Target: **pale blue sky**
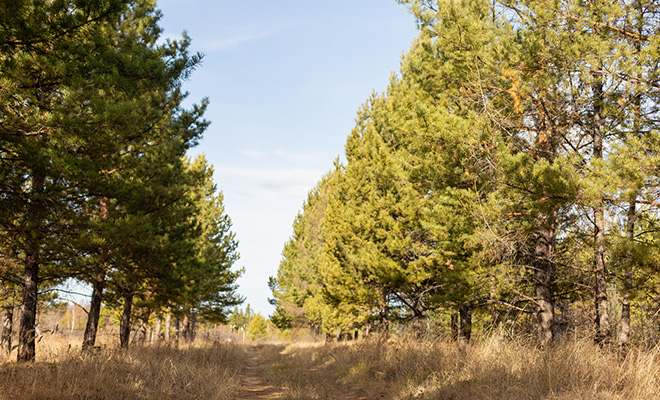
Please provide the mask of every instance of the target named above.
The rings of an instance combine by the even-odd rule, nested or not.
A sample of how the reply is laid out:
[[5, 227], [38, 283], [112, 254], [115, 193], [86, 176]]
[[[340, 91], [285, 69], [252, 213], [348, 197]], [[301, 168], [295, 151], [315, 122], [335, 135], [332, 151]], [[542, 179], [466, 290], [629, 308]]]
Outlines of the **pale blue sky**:
[[158, 0], [158, 6], [165, 14], [161, 22], [166, 37], [177, 38], [185, 29], [192, 39], [192, 50], [205, 53], [203, 64], [185, 85], [193, 102], [209, 96], [211, 104], [205, 117], [212, 122], [203, 140], [191, 154], [204, 153], [215, 168], [215, 181], [224, 194], [226, 210], [233, 221], [233, 231], [237, 234], [241, 258], [237, 266], [245, 266], [246, 272], [239, 282], [239, 292], [257, 312], [270, 316], [273, 310], [266, 300], [271, 295], [267, 285], [268, 277], [276, 274], [284, 244], [291, 234], [293, 220], [306, 198], [308, 192], [331, 167], [334, 159], [343, 154], [345, 140], [353, 126], [357, 110], [373, 91], [384, 92], [392, 73], [398, 71], [401, 57], [416, 35], [415, 21], [406, 8], [392, 0], [279, 0], [232, 1], [194, 0]]

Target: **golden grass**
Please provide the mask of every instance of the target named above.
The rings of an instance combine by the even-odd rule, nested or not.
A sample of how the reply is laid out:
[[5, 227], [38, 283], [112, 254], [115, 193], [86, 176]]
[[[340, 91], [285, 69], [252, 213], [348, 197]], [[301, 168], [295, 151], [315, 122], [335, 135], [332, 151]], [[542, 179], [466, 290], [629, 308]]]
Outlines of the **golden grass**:
[[[660, 399], [660, 352], [658, 348], [648, 350], [632, 349], [625, 355], [596, 346], [588, 339], [560, 343], [543, 350], [528, 342], [504, 340], [495, 337], [474, 343], [462, 350], [452, 341], [393, 337], [373, 337], [358, 342], [265, 344], [259, 346], [266, 378], [286, 391], [281, 400], [328, 399], [525, 399], [565, 400], [570, 399]], [[112, 347], [99, 349], [92, 354], [81, 354], [79, 347], [62, 339], [39, 343], [37, 362], [29, 364], [17, 364], [14, 360], [0, 361], [0, 399], [240, 399], [240, 374], [245, 364], [245, 345], [203, 342], [178, 347], [156, 346], [134, 347], [125, 352]]]
[[454, 342], [395, 338], [373, 338], [353, 343], [271, 346], [264, 356], [272, 380], [290, 389], [290, 399], [345, 399], [349, 398], [420, 399], [611, 399], [660, 399], [660, 352], [657, 348], [645, 351], [633, 349], [625, 356], [598, 347], [588, 340], [561, 343], [547, 349], [541, 349], [523, 341], [506, 341], [496, 338], [473, 344], [462, 352]]
[[0, 360], [0, 399], [201, 399], [234, 399], [240, 390], [240, 372], [243, 368], [245, 356], [243, 348], [235, 345], [212, 343], [199, 343], [177, 347], [157, 346], [134, 347], [126, 351], [114, 348], [101, 348], [89, 354], [82, 354], [79, 348], [62, 339], [57, 340], [53, 338], [40, 343], [37, 349], [37, 362], [19, 364], [11, 360]]

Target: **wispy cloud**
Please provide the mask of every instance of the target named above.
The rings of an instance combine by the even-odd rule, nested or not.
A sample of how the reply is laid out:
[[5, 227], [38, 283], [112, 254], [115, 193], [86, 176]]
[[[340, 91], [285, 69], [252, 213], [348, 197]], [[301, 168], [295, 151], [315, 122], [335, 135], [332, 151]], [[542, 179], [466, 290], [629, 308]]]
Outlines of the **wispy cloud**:
[[222, 187], [222, 182], [236, 184], [242, 187], [243, 191], [255, 194], [259, 191], [277, 192], [281, 195], [287, 196], [305, 196], [310, 189], [315, 185], [322, 176], [323, 172], [312, 169], [282, 169], [278, 170], [264, 169], [252, 169], [229, 166], [216, 166], [216, 172]]
[[267, 31], [230, 35], [224, 36], [203, 44], [205, 51], [226, 51], [231, 50], [243, 44], [274, 35], [280, 32], [272, 29], [271, 31]]
[[299, 151], [292, 151], [280, 148], [264, 150], [252, 148], [245, 148], [238, 150], [238, 153], [250, 160], [260, 160], [267, 159], [276, 160], [279, 162], [294, 163], [300, 165], [306, 164], [307, 165], [317, 163], [319, 159], [323, 159], [327, 157], [327, 155], [317, 151], [309, 151], [305, 152]]
[[244, 44], [255, 41], [274, 36], [284, 31], [295, 28], [305, 27], [310, 25], [308, 22], [302, 21], [292, 22], [275, 23], [267, 26], [259, 25], [251, 25], [235, 28], [228, 28], [223, 32], [219, 33], [217, 37], [202, 44], [205, 51], [227, 51], [232, 50]]
[[266, 157], [266, 153], [260, 150], [252, 149], [241, 149], [240, 148], [239, 153], [247, 158], [252, 159], [260, 159]]

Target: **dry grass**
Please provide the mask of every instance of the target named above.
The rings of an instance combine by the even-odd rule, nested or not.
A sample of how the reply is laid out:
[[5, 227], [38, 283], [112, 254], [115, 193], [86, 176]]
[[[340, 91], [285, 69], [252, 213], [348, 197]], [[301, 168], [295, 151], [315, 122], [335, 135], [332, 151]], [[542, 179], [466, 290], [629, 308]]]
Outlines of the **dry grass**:
[[[660, 399], [660, 349], [630, 350], [626, 356], [597, 347], [588, 340], [566, 342], [547, 349], [540, 349], [525, 341], [509, 341], [493, 338], [476, 343], [462, 351], [451, 341], [375, 337], [357, 342], [339, 343], [298, 343], [260, 346], [267, 378], [286, 392], [281, 399], [297, 400], [310, 399], [521, 399]], [[150, 346], [121, 351], [114, 348], [103, 348], [92, 354], [81, 354], [80, 349], [62, 340], [39, 343], [37, 363], [23, 364], [0, 360], [0, 399], [234, 399], [240, 394], [240, 374], [245, 362], [245, 350], [242, 344], [199, 343], [178, 348]]]
[[164, 346], [135, 347], [124, 352], [115, 348], [102, 348], [90, 354], [81, 354], [80, 349], [63, 339], [52, 338], [41, 343], [37, 349], [38, 357], [36, 363], [18, 364], [12, 360], [0, 360], [0, 399], [200, 399], [234, 399], [240, 389], [240, 374], [245, 357], [242, 347], [228, 344], [201, 343], [177, 348]]
[[[271, 346], [264, 359], [270, 367], [270, 378], [291, 390], [290, 399], [343, 399], [347, 398], [424, 399], [637, 399], [660, 399], [660, 351], [656, 349], [643, 351], [633, 349], [625, 356], [597, 347], [588, 340], [563, 343], [547, 349], [539, 349], [528, 343], [505, 341], [495, 338], [474, 344], [462, 352], [453, 342], [391, 338], [373, 338], [355, 343]], [[346, 388], [350, 392], [338, 392], [338, 387]]]

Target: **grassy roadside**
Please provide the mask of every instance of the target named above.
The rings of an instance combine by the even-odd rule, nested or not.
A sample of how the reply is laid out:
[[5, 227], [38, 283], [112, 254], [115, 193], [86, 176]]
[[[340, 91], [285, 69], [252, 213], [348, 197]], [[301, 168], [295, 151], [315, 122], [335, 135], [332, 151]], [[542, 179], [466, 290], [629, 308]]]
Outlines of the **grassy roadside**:
[[[549, 349], [539, 349], [528, 343], [493, 339], [471, 345], [466, 351], [460, 351], [454, 342], [391, 338], [374, 338], [353, 343], [295, 344], [268, 347], [263, 356], [271, 380], [290, 389], [289, 399], [340, 399], [344, 398], [423, 399], [510, 399], [660, 399], [660, 350], [632, 350], [625, 356], [597, 347], [588, 340], [561, 343]], [[349, 398], [339, 387], [354, 394]]]
[[39, 349], [37, 363], [18, 364], [12, 360], [0, 360], [0, 399], [173, 399], [234, 399], [240, 388], [240, 372], [244, 365], [245, 354], [243, 348], [235, 345], [199, 342], [178, 347], [157, 346], [135, 347], [125, 351], [114, 348], [99, 349], [90, 354], [83, 354], [64, 340], [56, 341], [50, 340]]

